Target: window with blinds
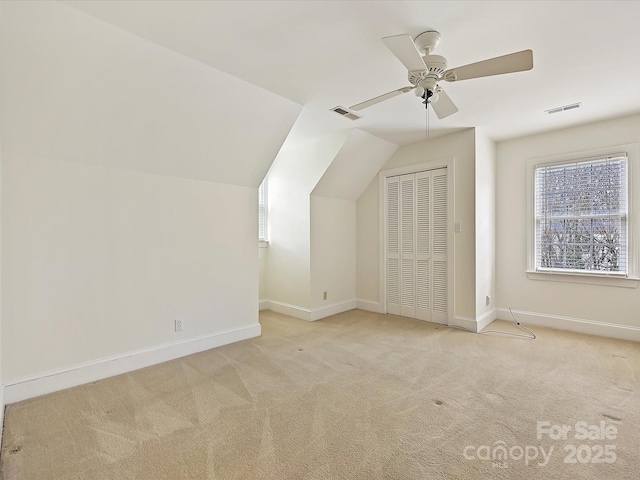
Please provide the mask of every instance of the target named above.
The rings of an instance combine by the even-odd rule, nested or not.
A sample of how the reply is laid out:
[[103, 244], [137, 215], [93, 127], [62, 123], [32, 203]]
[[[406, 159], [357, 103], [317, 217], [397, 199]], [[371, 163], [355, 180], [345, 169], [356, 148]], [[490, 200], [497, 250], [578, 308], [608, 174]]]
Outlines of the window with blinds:
[[627, 275], [627, 155], [623, 153], [607, 156], [580, 160], [567, 163], [537, 166], [534, 170], [535, 178], [535, 263], [537, 271], [557, 271], [569, 273], [581, 273], [619, 275]]
[[258, 191], [258, 218], [259, 222], [258, 229], [258, 240], [262, 242], [267, 242], [267, 182], [266, 177], [261, 184]]

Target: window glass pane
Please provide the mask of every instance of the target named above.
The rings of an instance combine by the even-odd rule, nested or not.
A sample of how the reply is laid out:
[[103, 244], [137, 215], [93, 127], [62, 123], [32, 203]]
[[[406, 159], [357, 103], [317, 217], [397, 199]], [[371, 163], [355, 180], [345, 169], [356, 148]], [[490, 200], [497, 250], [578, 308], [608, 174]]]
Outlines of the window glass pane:
[[536, 265], [537, 269], [553, 269], [598, 272], [626, 272], [626, 157], [617, 157], [559, 165], [538, 167], [535, 171]]
[[258, 194], [259, 212], [259, 241], [267, 241], [267, 193], [266, 178], [262, 183], [259, 188]]

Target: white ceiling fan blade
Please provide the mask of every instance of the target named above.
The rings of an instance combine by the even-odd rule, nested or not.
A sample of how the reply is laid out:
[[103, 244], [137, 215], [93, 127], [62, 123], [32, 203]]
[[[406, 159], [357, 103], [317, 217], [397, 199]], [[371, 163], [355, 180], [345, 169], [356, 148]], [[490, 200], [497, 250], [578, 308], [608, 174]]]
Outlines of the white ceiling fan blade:
[[400, 89], [395, 90], [373, 98], [350, 107], [349, 106], [350, 110], [358, 111], [376, 104], [399, 95], [406, 93], [417, 87], [413, 86], [408, 86]]
[[440, 89], [438, 93], [438, 97], [437, 101], [430, 103], [436, 115], [440, 119], [445, 118], [459, 111], [458, 109], [451, 99], [444, 90]]
[[427, 70], [423, 60], [410, 35], [403, 34], [382, 38], [383, 42], [389, 49], [405, 66], [410, 71], [418, 71]]
[[443, 77], [447, 81], [457, 81], [476, 78], [529, 70], [533, 68], [533, 57], [532, 50], [526, 50], [514, 53], [470, 64], [445, 71]]

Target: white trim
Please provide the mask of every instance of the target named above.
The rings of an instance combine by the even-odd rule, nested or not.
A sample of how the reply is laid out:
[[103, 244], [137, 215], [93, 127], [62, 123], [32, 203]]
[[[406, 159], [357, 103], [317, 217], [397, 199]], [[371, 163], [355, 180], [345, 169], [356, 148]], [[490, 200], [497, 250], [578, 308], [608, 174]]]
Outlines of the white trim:
[[[633, 341], [640, 342], [640, 327], [623, 325], [583, 319], [533, 312], [514, 310], [512, 310], [518, 321], [527, 326], [538, 326], [570, 331], [584, 334], [601, 336]], [[497, 314], [497, 318], [503, 320], [512, 320], [508, 308], [496, 308]]]
[[178, 358], [261, 335], [261, 324], [257, 324], [161, 345], [104, 358], [15, 380], [5, 384], [4, 393], [4, 401], [9, 404], [31, 398], [129, 372]]
[[259, 311], [268, 310], [270, 309], [270, 304], [269, 300], [259, 300]]
[[344, 301], [314, 309], [311, 311], [310, 318], [311, 321], [315, 321], [333, 315], [345, 312], [356, 308], [357, 302], [355, 298], [350, 300]]
[[463, 327], [476, 333], [478, 332], [478, 323], [475, 318], [459, 316], [456, 315], [454, 318], [454, 322], [450, 324], [456, 326]]
[[387, 279], [386, 250], [386, 238], [385, 233], [387, 230], [386, 207], [387, 209], [386, 186], [386, 176], [381, 170], [378, 175], [378, 196], [379, 202], [378, 210], [379, 240], [378, 245], [379, 269], [378, 267], [379, 277], [379, 301], [380, 313], [387, 314], [387, 306], [386, 283]]
[[[260, 223], [264, 224], [264, 234], [262, 238], [260, 235], [260, 231], [258, 232], [259, 246], [260, 248], [264, 248], [268, 247], [268, 180], [266, 175], [258, 187], [258, 230], [260, 230]], [[264, 203], [261, 202], [260, 197], [260, 189], [262, 188], [264, 196]], [[261, 214], [260, 207], [262, 203], [262, 212], [263, 220], [261, 223], [260, 220]]]
[[381, 313], [381, 307], [380, 302], [371, 300], [361, 299], [357, 298], [356, 301], [356, 308], [363, 310], [377, 313]]
[[497, 318], [497, 314], [496, 309], [492, 309], [476, 318], [477, 326], [477, 332], [480, 332], [490, 324]]
[[266, 307], [265, 309], [269, 310], [296, 318], [308, 321], [312, 320], [311, 319], [311, 313], [310, 309], [286, 303], [273, 300], [264, 300]]
[[0, 446], [2, 443], [3, 425], [5, 409], [4, 388], [0, 381]]
[[[546, 277], [528, 277], [533, 280], [543, 280], [563, 282], [569, 282], [566, 278], [536, 271], [535, 258], [535, 229], [534, 206], [535, 178], [534, 171], [536, 167], [545, 164], [560, 163], [611, 154], [615, 152], [625, 152], [627, 156], [627, 163], [628, 169], [627, 184], [627, 274], [632, 279], [640, 277], [640, 256], [636, 253], [640, 239], [640, 223], [637, 219], [636, 205], [640, 196], [640, 143], [617, 145], [592, 150], [538, 158], [531, 158], [527, 160], [526, 181], [527, 206], [526, 217], [527, 241], [527, 272], [539, 273]], [[634, 286], [632, 285], [616, 285], [616, 279], [603, 277], [599, 285]], [[578, 281], [573, 283], [596, 283], [592, 281]]]
[[527, 278], [531, 280], [550, 281], [569, 283], [587, 284], [617, 287], [632, 288], [637, 288], [640, 282], [640, 278], [631, 278], [601, 275], [577, 274], [568, 273], [560, 271], [547, 272], [539, 271], [527, 271]]
[[356, 299], [349, 300], [332, 304], [311, 310], [307, 308], [302, 307], [273, 300], [262, 300], [260, 303], [260, 310], [269, 310], [303, 320], [308, 321], [315, 321], [333, 315], [358, 308]]
[[397, 176], [442, 168], [447, 168], [447, 216], [448, 220], [447, 239], [448, 248], [447, 257], [448, 293], [447, 297], [449, 323], [453, 323], [455, 317], [454, 313], [455, 305], [455, 238], [454, 234], [455, 212], [455, 156], [441, 159], [389, 169], [381, 170], [378, 175], [379, 181], [379, 188], [378, 192], [379, 202], [378, 212], [379, 218], [379, 313], [387, 314], [386, 293], [387, 266], [386, 257], [385, 232], [387, 228], [386, 221], [386, 192], [385, 183], [387, 177]]
[[455, 322], [452, 324], [454, 325], [466, 328], [476, 333], [480, 332], [495, 320], [497, 313], [495, 309], [491, 309], [483, 314], [476, 318], [460, 316], [455, 316]]

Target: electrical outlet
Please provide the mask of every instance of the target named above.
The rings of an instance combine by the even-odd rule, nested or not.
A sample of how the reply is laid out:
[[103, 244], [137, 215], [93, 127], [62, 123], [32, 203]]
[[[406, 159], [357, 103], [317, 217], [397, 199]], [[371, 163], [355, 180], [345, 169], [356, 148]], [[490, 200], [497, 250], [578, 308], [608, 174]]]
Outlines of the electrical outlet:
[[491, 302], [491, 298], [488, 294], [486, 297], [486, 305], [489, 306]]
[[183, 319], [181, 318], [176, 318], [175, 321], [175, 331], [178, 332], [183, 330]]
[[454, 225], [456, 234], [461, 232], [461, 224], [458, 222], [457, 221]]
[[323, 294], [323, 300], [327, 300], [328, 296], [328, 295], [327, 291], [324, 291]]

